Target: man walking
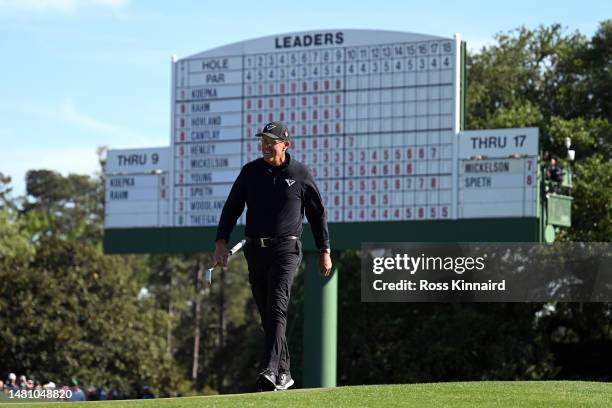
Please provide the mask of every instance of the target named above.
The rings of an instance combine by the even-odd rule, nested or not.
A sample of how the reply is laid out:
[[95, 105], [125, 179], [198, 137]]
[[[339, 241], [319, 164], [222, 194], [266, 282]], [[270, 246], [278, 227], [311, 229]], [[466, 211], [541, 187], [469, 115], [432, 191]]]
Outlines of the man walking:
[[245, 164], [233, 185], [223, 209], [217, 230], [215, 260], [218, 264], [226, 265], [228, 256], [227, 245], [231, 233], [246, 204], [247, 208], [245, 233], [247, 242], [244, 251], [248, 266], [251, 289], [260, 314], [265, 335], [264, 368], [257, 380], [259, 390], [287, 389], [295, 383], [290, 374], [290, 359], [285, 335], [291, 286], [302, 258], [302, 248], [300, 239], [304, 213], [311, 227], [316, 245], [320, 252], [319, 269], [322, 276], [329, 276], [332, 265], [330, 255], [329, 237], [325, 211], [320, 194], [310, 170], [303, 164], [292, 159], [288, 152], [290, 137], [287, 126], [281, 122], [270, 122], [256, 136], [261, 138], [263, 157]]

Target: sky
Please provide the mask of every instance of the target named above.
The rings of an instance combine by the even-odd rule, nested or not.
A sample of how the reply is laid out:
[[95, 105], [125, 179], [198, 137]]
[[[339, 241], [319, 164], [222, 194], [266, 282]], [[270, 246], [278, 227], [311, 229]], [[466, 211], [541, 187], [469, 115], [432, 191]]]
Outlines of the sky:
[[244, 1], [78, 0], [0, 0], [0, 168], [0, 172], [12, 177], [13, 196], [25, 194], [25, 173], [31, 169], [52, 169], [65, 175], [69, 173], [92, 174], [99, 170], [96, 151], [99, 146], [114, 148], [169, 146], [171, 55], [183, 57], [230, 43], [264, 36], [299, 31], [330, 29], [371, 29], [404, 31], [449, 37], [458, 32], [473, 51], [493, 42], [494, 34], [508, 31], [523, 25], [529, 28], [560, 23], [570, 32], [577, 30], [588, 36], [594, 35], [600, 21], [612, 17], [612, 4], [609, 0], [555, 1], [408, 1], [309, 0], [301, 2]]

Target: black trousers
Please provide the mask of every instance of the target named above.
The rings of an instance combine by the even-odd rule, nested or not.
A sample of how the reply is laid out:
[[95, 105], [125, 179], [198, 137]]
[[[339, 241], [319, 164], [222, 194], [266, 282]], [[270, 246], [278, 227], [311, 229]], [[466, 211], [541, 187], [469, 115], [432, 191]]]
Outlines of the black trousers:
[[254, 299], [257, 305], [265, 335], [265, 343], [263, 359], [263, 366], [272, 370], [277, 376], [279, 372], [290, 372], [290, 358], [286, 338], [287, 314], [289, 304], [291, 287], [302, 258], [302, 249], [300, 240], [286, 240], [264, 248], [253, 242], [246, 245], [244, 249], [249, 271], [249, 280]]

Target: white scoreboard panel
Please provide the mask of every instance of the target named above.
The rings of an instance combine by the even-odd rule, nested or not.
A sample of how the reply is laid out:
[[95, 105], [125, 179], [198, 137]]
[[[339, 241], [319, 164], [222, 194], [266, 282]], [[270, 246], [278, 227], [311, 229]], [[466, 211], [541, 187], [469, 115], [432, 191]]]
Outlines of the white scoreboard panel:
[[536, 186], [537, 168], [537, 157], [493, 159], [481, 160], [461, 160], [460, 165], [459, 190], [459, 218], [529, 217], [537, 217], [537, 190]]
[[170, 152], [168, 147], [157, 148], [114, 150], [108, 150], [105, 174], [106, 181], [105, 190], [105, 228], [160, 227], [170, 225], [170, 203], [171, 191], [168, 171]]
[[512, 128], [508, 129], [491, 129], [464, 131], [459, 134], [459, 165], [458, 218], [532, 217], [537, 217], [537, 196], [538, 140], [539, 134], [537, 128]]
[[329, 222], [351, 222], [440, 219], [456, 218], [457, 175], [456, 155], [459, 107], [459, 39], [398, 32], [361, 30], [307, 32], [261, 38], [229, 45], [173, 62], [172, 109], [172, 181], [174, 196], [171, 212], [174, 226], [216, 226], [227, 194], [242, 165], [261, 156], [256, 133], [267, 121], [280, 120], [288, 124], [294, 142], [289, 152], [312, 169], [326, 205]]

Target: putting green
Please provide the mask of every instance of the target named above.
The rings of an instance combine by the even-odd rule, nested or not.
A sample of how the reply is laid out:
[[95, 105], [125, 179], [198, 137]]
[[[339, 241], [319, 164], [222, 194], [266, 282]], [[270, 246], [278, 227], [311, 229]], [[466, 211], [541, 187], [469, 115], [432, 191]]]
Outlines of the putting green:
[[[295, 390], [279, 392], [163, 399], [92, 402], [70, 404], [71, 407], [139, 408], [144, 407], [181, 408], [202, 407], [267, 407], [272, 406], [295, 407], [405, 407], [510, 407], [612, 407], [612, 383], [556, 381], [540, 382], [517, 382], [467, 382], [397, 385], [379, 385], [340, 387], [336, 388]], [[15, 407], [42, 407], [39, 403], [13, 403], [0, 405]], [[48, 403], [44, 406], [68, 406], [63, 403]]]

